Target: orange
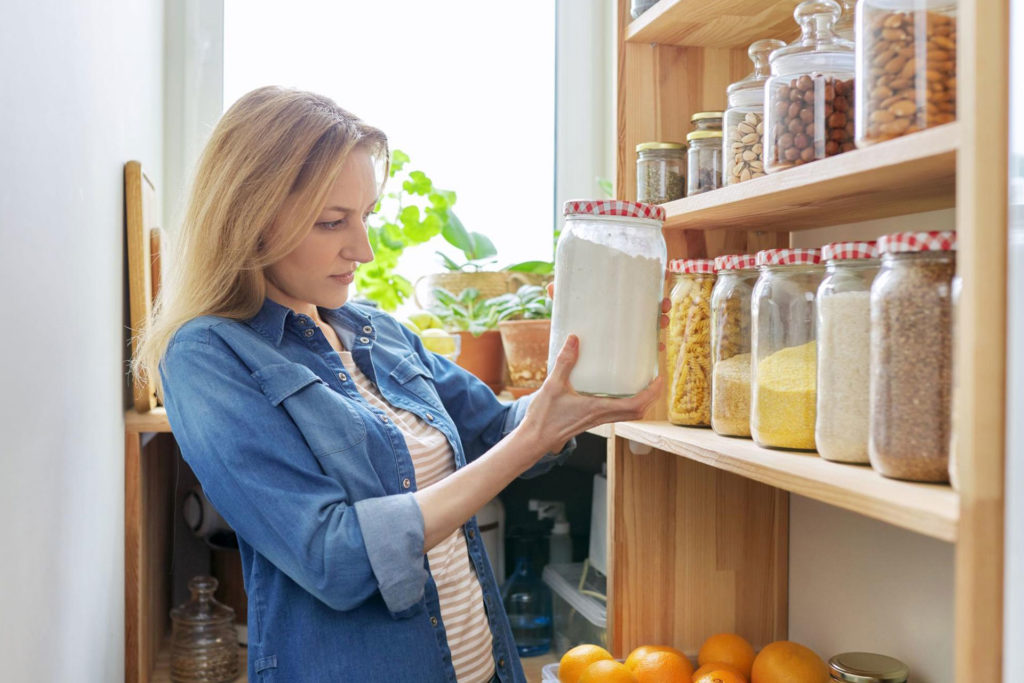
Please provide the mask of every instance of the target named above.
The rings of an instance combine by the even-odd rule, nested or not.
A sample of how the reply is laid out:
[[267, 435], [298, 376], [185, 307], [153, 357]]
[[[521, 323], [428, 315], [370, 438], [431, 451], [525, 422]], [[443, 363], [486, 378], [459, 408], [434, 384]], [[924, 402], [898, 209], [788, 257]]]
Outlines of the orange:
[[579, 679], [578, 683], [636, 683], [636, 679], [623, 664], [613, 660], [601, 660], [592, 663], [585, 669]]
[[589, 644], [582, 644], [567, 651], [560, 660], [558, 673], [560, 683], [578, 683], [585, 669], [594, 662], [605, 660], [613, 660], [612, 654], [600, 646]]
[[728, 633], [721, 633], [709, 637], [700, 648], [698, 661], [701, 666], [710, 662], [720, 662], [732, 665], [739, 670], [744, 676], [749, 678], [751, 670], [755, 657], [755, 651], [749, 642], [741, 636]]
[[695, 671], [692, 677], [692, 683], [696, 683], [702, 675], [714, 671], [726, 671], [740, 676], [744, 683], [746, 683], [747, 677], [737, 668], [729, 664], [722, 662], [708, 662]]
[[687, 657], [666, 650], [651, 652], [637, 661], [631, 672], [638, 683], [686, 683], [694, 671]]
[[735, 668], [731, 667], [727, 668], [712, 668], [699, 676], [693, 679], [693, 683], [746, 683], [746, 678], [741, 674], [737, 673]]
[[800, 644], [788, 641], [777, 641], [764, 647], [754, 660], [751, 683], [827, 683], [829, 679], [828, 669], [824, 661], [810, 649]]
[[676, 654], [689, 662], [689, 660], [683, 652], [673, 647], [661, 645], [643, 645], [634, 649], [627, 657], [624, 664], [630, 671], [634, 670], [638, 662], [649, 654], [655, 652], [671, 652]]

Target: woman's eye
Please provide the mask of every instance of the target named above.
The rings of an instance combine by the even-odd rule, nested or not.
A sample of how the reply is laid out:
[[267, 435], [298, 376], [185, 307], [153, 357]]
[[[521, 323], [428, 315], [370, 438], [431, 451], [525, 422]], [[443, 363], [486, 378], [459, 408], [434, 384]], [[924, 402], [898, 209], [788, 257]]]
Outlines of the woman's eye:
[[318, 228], [326, 230], [335, 230], [339, 228], [344, 226], [346, 219], [340, 219], [335, 221], [319, 222], [315, 224]]

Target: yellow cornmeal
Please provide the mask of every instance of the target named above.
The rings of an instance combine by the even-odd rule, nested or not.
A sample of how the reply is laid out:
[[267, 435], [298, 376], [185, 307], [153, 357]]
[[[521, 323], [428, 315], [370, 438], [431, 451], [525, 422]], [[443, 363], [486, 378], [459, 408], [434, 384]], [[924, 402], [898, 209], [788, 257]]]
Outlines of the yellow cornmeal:
[[816, 343], [812, 341], [800, 346], [785, 348], [757, 362], [757, 390], [751, 425], [754, 438], [760, 445], [784, 448], [815, 450], [816, 380]]
[[666, 359], [670, 384], [669, 391], [668, 420], [675, 424], [693, 426], [707, 426], [710, 421], [711, 381], [710, 370], [710, 297], [715, 277], [708, 275], [682, 276], [672, 292], [672, 307], [670, 311]]

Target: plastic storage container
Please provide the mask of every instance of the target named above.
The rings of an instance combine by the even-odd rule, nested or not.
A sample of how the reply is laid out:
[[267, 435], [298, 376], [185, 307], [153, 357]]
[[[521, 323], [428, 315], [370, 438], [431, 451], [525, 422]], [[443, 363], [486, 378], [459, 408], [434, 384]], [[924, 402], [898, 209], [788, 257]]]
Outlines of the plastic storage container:
[[948, 0], [861, 0], [858, 12], [856, 139], [858, 146], [864, 146], [954, 121], [956, 117], [957, 82], [956, 63], [957, 24], [955, 3]]
[[513, 572], [501, 588], [502, 599], [519, 656], [535, 656], [549, 652], [552, 640], [552, 596], [550, 590], [533, 569], [533, 559], [536, 555], [538, 539], [528, 536], [522, 536], [517, 539], [516, 563]]
[[765, 85], [766, 171], [774, 172], [854, 149], [854, 82], [855, 62], [854, 45], [836, 36], [833, 27], [841, 12], [840, 6], [832, 0], [805, 0], [794, 10], [794, 16], [802, 31], [802, 37], [798, 42], [776, 50], [770, 54], [771, 76]]
[[571, 648], [584, 643], [600, 645], [607, 648], [606, 615], [606, 578], [592, 569], [588, 569], [584, 577], [585, 563], [569, 564], [548, 564], [541, 575], [553, 594], [553, 616], [554, 628], [553, 653], [560, 657]]
[[646, 142], [637, 145], [637, 201], [642, 203], [659, 204], [684, 197], [686, 184], [686, 144], [671, 142]]
[[930, 482], [948, 482], [948, 457], [950, 440], [952, 339], [953, 334], [951, 286], [955, 271], [956, 232], [914, 232], [888, 235], [879, 239], [878, 248], [882, 256], [882, 268], [871, 289], [871, 370], [870, 393], [871, 420], [869, 454], [871, 465], [883, 475], [894, 478]]
[[209, 576], [198, 576], [191, 579], [188, 584], [191, 596], [189, 601], [171, 610], [170, 614], [172, 621], [170, 679], [176, 683], [225, 683], [236, 680], [240, 673], [240, 662], [237, 636], [234, 627], [234, 611], [213, 598], [219, 582], [214, 578]]
[[817, 365], [817, 403], [815, 438], [817, 450], [822, 457], [829, 461], [868, 464], [870, 328], [870, 288], [880, 266], [875, 242], [843, 242], [826, 245], [821, 250], [821, 256], [826, 265], [826, 275], [819, 288], [816, 299], [818, 352]]
[[711, 296], [715, 281], [715, 261], [706, 259], [674, 260], [670, 265], [670, 270], [678, 275], [670, 295], [671, 304], [666, 349], [668, 392], [668, 420], [674, 424], [688, 426], [709, 426], [711, 417]]
[[667, 253], [661, 229], [665, 214], [661, 207], [615, 200], [576, 200], [566, 202], [564, 209], [566, 220], [556, 250], [555, 275], [558, 291], [554, 299], [548, 371], [569, 334], [576, 334], [580, 339], [579, 357], [569, 379], [579, 393], [610, 396], [627, 396], [635, 394], [647, 386], [658, 373], [658, 340]]
[[761, 271], [752, 293], [752, 390], [751, 435], [760, 446], [814, 451], [816, 399], [816, 351], [815, 296], [824, 274], [817, 249], [773, 249], [758, 252], [756, 260]]
[[715, 432], [722, 435], [750, 437], [751, 359], [751, 296], [758, 274], [755, 255], [728, 255], [715, 258], [717, 277], [712, 294], [712, 324], [711, 347], [713, 372], [712, 377], [712, 398], [711, 425]]
[[855, 683], [907, 683], [910, 669], [902, 662], [889, 656], [864, 652], [848, 652], [836, 655], [830, 659], [828, 664], [829, 668], [830, 680], [834, 682]]
[[728, 107], [723, 115], [723, 184], [729, 185], [765, 175], [763, 146], [764, 86], [770, 72], [768, 58], [771, 52], [786, 45], [783, 41], [770, 39], [756, 41], [748, 47], [748, 55], [754, 64], [754, 71], [744, 79], [731, 84], [727, 89]]

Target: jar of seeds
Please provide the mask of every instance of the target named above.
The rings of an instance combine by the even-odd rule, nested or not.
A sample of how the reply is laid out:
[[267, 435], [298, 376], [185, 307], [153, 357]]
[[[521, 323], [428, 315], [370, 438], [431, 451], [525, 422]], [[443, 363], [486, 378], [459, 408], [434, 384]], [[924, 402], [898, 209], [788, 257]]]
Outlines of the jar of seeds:
[[872, 466], [884, 476], [915, 481], [948, 482], [952, 372], [952, 283], [955, 272], [956, 232], [909, 232], [884, 236], [877, 241], [882, 260], [881, 270], [871, 287], [870, 382], [870, 424], [869, 455]]
[[771, 173], [855, 149], [853, 109], [855, 57], [853, 44], [836, 36], [832, 28], [842, 12], [835, 0], [805, 0], [794, 10], [794, 16], [803, 31], [799, 42], [774, 50], [769, 57], [772, 73], [765, 86], [765, 169]]
[[716, 433], [729, 436], [750, 437], [751, 359], [751, 294], [758, 275], [755, 255], [726, 255], [715, 258], [717, 277], [711, 296], [711, 321], [712, 385], [711, 426]]
[[755, 41], [748, 49], [748, 55], [754, 64], [754, 71], [745, 78], [730, 85], [727, 89], [728, 107], [724, 113], [723, 160], [724, 185], [729, 185], [765, 175], [763, 160], [763, 141], [764, 84], [770, 72], [768, 58], [771, 52], [786, 45], [783, 41], [771, 39]]
[[647, 142], [636, 145], [637, 163], [637, 203], [658, 204], [682, 198], [685, 191], [685, 144], [673, 142]]
[[687, 154], [687, 195], [691, 196], [721, 187], [722, 181], [722, 130], [699, 130], [687, 133], [687, 142], [689, 146]]
[[666, 347], [667, 376], [669, 384], [668, 420], [674, 424], [688, 426], [708, 426], [711, 418], [711, 295], [715, 280], [715, 261], [706, 259], [672, 260], [669, 271], [676, 273], [676, 280], [670, 295], [671, 304]]

